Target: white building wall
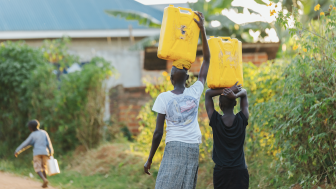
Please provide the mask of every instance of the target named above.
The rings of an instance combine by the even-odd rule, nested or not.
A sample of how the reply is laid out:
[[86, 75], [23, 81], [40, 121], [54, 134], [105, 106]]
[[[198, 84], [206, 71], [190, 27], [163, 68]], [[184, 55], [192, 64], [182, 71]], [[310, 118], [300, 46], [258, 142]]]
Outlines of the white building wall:
[[[144, 55], [144, 51], [132, 51], [128, 50], [131, 45], [129, 38], [111, 38], [111, 40], [107, 40], [106, 38], [84, 38], [78, 39], [74, 38], [69, 46], [69, 52], [79, 56], [81, 62], [89, 61], [95, 56], [103, 57], [106, 60], [110, 62], [115, 69], [116, 73], [117, 74], [110, 78], [106, 81], [107, 89], [107, 93], [112, 88], [118, 85], [122, 85], [127, 88], [130, 87], [137, 87], [144, 86], [142, 81], [145, 77], [149, 82], [153, 77], [153, 83], [157, 83], [155, 78], [161, 77], [162, 71], [149, 71], [143, 70]], [[34, 47], [39, 47], [42, 45], [43, 39], [31, 39], [26, 41], [27, 44]], [[107, 120], [110, 118], [109, 101], [109, 94], [106, 98], [105, 110], [105, 114], [104, 119]], [[135, 38], [135, 42], [140, 40], [143, 38]]]
[[123, 85], [123, 87], [136, 87], [143, 86], [142, 81], [142, 77], [141, 73], [142, 68], [141, 64], [141, 52], [137, 51], [121, 50], [103, 50], [99, 51], [94, 51], [90, 53], [87, 53], [80, 51], [76, 53], [80, 56], [83, 61], [87, 61], [96, 56], [101, 57], [110, 62], [115, 69], [115, 74], [106, 81], [106, 92], [105, 111], [104, 120], [109, 120], [110, 116], [110, 104], [109, 97], [108, 92], [109, 94], [110, 89], [118, 85]]

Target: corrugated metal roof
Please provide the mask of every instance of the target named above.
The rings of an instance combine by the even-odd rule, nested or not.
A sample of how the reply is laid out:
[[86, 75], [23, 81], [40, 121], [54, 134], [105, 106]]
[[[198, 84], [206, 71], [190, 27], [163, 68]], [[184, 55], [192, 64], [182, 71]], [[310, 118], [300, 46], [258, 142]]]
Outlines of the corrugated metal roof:
[[99, 30], [128, 29], [130, 23], [134, 29], [144, 29], [144, 26], [139, 26], [137, 21], [126, 21], [125, 19], [113, 17], [106, 14], [103, 10], [130, 10], [143, 12], [161, 21], [162, 20], [163, 12], [152, 7], [144, 5], [133, 0], [0, 0], [0, 31], [33, 31], [68, 30]]
[[174, 7], [182, 7], [189, 8], [189, 4], [187, 3], [171, 3], [169, 4], [159, 4], [149, 5], [152, 7], [161, 11], [164, 11], [164, 8], [169, 6], [170, 5], [174, 5]]

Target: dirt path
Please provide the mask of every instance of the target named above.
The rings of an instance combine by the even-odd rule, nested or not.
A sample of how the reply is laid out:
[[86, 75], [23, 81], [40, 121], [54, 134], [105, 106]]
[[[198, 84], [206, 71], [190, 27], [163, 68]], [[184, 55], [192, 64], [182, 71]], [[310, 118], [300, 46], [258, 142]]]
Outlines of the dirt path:
[[[41, 189], [42, 181], [41, 182], [35, 181], [29, 178], [25, 178], [13, 175], [8, 173], [0, 172], [0, 188], [3, 189]], [[49, 186], [48, 189], [56, 189], [50, 186]]]

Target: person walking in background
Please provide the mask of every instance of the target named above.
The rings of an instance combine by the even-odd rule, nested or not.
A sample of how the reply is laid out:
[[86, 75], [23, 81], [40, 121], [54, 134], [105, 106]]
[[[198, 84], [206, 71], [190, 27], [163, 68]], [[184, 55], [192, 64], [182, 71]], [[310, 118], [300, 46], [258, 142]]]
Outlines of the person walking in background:
[[22, 152], [27, 149], [31, 146], [33, 146], [33, 155], [34, 155], [33, 159], [34, 169], [36, 173], [40, 176], [43, 181], [43, 183], [42, 187], [44, 188], [48, 187], [47, 172], [47, 162], [49, 158], [49, 156], [53, 156], [54, 151], [48, 134], [46, 131], [39, 129], [40, 125], [39, 121], [37, 120], [32, 120], [28, 122], [28, 128], [31, 132], [31, 133], [27, 139], [15, 150], [15, 157], [16, 157]]
[[[238, 82], [234, 86], [235, 90], [229, 89], [207, 89], [205, 97], [205, 104], [207, 113], [210, 120], [209, 124], [212, 128], [213, 132], [213, 160], [215, 164], [213, 176], [214, 189], [248, 189], [249, 185], [249, 176], [245, 159], [243, 147], [246, 133], [246, 127], [248, 123], [249, 114], [247, 93], [245, 89], [241, 89], [241, 86], [236, 86]], [[221, 116], [214, 108], [213, 97], [219, 95], [219, 106], [223, 113]], [[236, 105], [236, 98], [240, 98], [240, 112], [235, 115], [234, 112], [234, 108]]]
[[166, 145], [163, 158], [161, 164], [156, 181], [155, 189], [179, 189], [184, 188], [191, 189], [196, 187], [199, 156], [199, 145], [201, 142], [201, 133], [197, 119], [198, 115], [199, 100], [203, 92], [210, 61], [210, 52], [206, 37], [204, 25], [204, 19], [203, 14], [199, 12], [194, 12], [199, 16], [199, 21], [195, 20], [201, 31], [203, 47], [203, 63], [200, 70], [198, 80], [191, 87], [186, 88], [186, 82], [189, 78], [188, 71], [191, 67], [191, 63], [182, 59], [174, 61], [171, 71], [171, 81], [174, 87], [174, 90], [161, 93], [157, 98], [152, 109], [158, 113], [155, 131], [153, 135], [152, 145], [148, 159], [144, 166], [144, 171], [149, 175], [153, 157], [161, 141], [163, 134], [165, 119], [167, 124], [166, 133]]

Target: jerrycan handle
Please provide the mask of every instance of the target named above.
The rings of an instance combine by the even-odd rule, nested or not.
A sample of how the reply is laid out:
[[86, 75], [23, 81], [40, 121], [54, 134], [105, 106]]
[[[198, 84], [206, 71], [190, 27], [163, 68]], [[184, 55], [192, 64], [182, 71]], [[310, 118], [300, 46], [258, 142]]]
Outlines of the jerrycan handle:
[[185, 10], [191, 12], [189, 13], [193, 13], [192, 9], [188, 8], [181, 7], [177, 7], [181, 10]]
[[231, 40], [231, 38], [229, 37], [219, 37], [223, 39]]
[[[233, 51], [232, 51], [233, 53], [234, 55], [238, 44], [236, 43], [234, 43]], [[231, 41], [233, 40], [229, 37], [219, 37], [222, 39], [227, 39], [227, 40]]]

